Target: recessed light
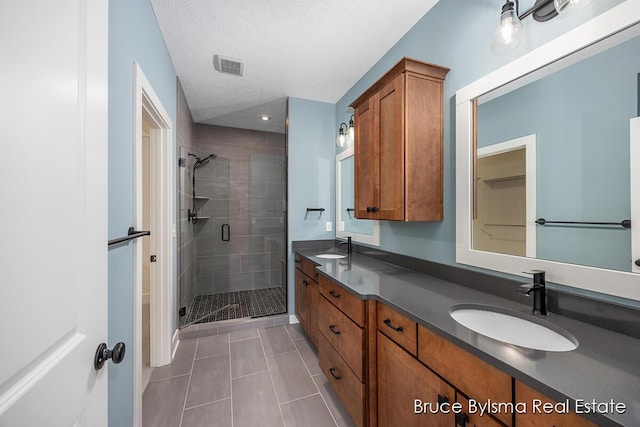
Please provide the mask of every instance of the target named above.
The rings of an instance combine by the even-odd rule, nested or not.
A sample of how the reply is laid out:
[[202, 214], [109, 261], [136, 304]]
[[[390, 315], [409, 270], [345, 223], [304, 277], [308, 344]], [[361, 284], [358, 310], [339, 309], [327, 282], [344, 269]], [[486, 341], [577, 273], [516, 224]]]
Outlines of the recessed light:
[[272, 118], [270, 116], [266, 115], [261, 115], [260, 118], [262, 121], [268, 121]]

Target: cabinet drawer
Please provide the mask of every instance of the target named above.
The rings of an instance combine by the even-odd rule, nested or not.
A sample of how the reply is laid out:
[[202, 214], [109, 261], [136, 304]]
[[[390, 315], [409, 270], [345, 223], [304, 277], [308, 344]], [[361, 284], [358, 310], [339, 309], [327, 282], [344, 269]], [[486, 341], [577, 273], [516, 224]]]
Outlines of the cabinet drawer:
[[319, 297], [318, 329], [321, 333], [352, 370], [362, 383], [364, 382], [363, 369], [364, 335], [364, 330], [357, 325], [350, 319], [323, 297]]
[[364, 326], [364, 301], [347, 291], [342, 287], [331, 280], [323, 276], [320, 276], [320, 293], [326, 297], [328, 301], [337, 307], [356, 323], [360, 326]]
[[365, 387], [336, 352], [323, 335], [319, 334], [318, 340], [319, 344], [319, 364], [322, 371], [343, 405], [357, 426], [364, 426], [364, 405]]
[[402, 347], [413, 355], [417, 357], [417, 326], [416, 322], [412, 321], [405, 316], [378, 302], [377, 305], [377, 329], [386, 335]]
[[316, 282], [318, 282], [318, 274], [314, 268], [318, 265], [313, 262], [309, 260], [301, 255], [296, 253], [294, 260], [296, 268], [297, 268], [309, 277]]
[[555, 411], [548, 414], [543, 411], [541, 406], [540, 413], [533, 413], [532, 408], [534, 400], [540, 401], [542, 406], [545, 403], [555, 404], [556, 402], [524, 384], [516, 380], [515, 387], [515, 402], [525, 402], [527, 405], [527, 413], [520, 414], [516, 412], [516, 425], [520, 427], [542, 427], [551, 426], [574, 427], [595, 427], [596, 425], [572, 411], [568, 413], [562, 414]]
[[[427, 329], [422, 326], [418, 326], [418, 358], [424, 363], [448, 381], [455, 387], [467, 395], [472, 396], [479, 402], [485, 403], [488, 399], [494, 402], [512, 402], [512, 385], [510, 376]], [[512, 425], [512, 414], [495, 414], [496, 418], [508, 425]]]

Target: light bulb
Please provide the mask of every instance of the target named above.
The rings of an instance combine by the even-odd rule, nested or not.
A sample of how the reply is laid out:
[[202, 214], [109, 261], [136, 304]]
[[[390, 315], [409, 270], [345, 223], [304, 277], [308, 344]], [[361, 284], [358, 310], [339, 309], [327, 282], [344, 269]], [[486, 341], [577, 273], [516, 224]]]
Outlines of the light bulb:
[[348, 145], [352, 145], [354, 143], [355, 131], [354, 126], [352, 126], [350, 125], [347, 135], [348, 137], [347, 141]]
[[[503, 8], [499, 23], [494, 34], [491, 45], [491, 50], [495, 53], [501, 53], [515, 48], [521, 43], [523, 36], [523, 27], [513, 7], [513, 2], [507, 2]], [[557, 0], [561, 2], [565, 0]]]
[[338, 147], [344, 147], [346, 140], [346, 136], [343, 130], [341, 129], [340, 128], [339, 134], [336, 140], [336, 143]]

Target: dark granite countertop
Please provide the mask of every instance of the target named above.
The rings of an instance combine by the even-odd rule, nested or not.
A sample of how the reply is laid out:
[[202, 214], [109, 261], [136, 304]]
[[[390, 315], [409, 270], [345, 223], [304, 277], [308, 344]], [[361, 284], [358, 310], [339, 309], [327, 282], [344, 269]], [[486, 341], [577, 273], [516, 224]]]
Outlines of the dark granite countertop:
[[500, 307], [520, 312], [527, 316], [533, 316], [530, 305], [518, 303], [504, 298], [381, 261], [356, 253], [345, 259], [324, 259], [314, 256], [321, 253], [336, 252], [336, 248], [296, 250], [296, 252], [319, 265], [318, 270], [324, 275], [340, 283], [349, 291], [361, 298], [381, 301], [443, 337], [559, 402], [569, 399], [572, 408], [576, 400], [599, 403], [602, 409], [610, 409], [610, 402], [623, 403], [626, 407], [625, 413], [581, 414], [599, 425], [640, 426], [640, 340], [567, 317], [551, 314], [543, 320], [566, 330], [578, 340], [578, 349], [566, 352], [551, 352], [527, 349], [503, 343], [476, 333], [458, 324], [449, 314], [450, 307], [460, 304], [483, 304]]

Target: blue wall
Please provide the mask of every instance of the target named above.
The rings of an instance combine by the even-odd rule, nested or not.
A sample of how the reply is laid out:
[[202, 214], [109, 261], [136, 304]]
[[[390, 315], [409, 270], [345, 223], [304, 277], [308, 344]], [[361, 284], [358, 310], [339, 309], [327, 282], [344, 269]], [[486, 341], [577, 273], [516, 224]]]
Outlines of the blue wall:
[[[630, 164], [629, 160], [630, 138], [629, 119], [636, 116], [637, 84], [637, 73], [640, 68], [640, 36], [623, 44], [479, 106], [478, 113], [478, 145], [481, 147], [535, 133], [537, 138], [537, 216], [551, 220], [616, 222], [630, 218]], [[547, 259], [626, 271], [631, 271], [631, 231], [620, 227], [551, 227], [537, 227], [537, 258]]]
[[[335, 119], [335, 106], [331, 104], [289, 97], [288, 114], [288, 256], [289, 260], [288, 285], [288, 312], [294, 314], [295, 299], [294, 288], [294, 265], [290, 242], [300, 240], [335, 239], [335, 231], [325, 232], [325, 223], [330, 220], [335, 228], [335, 141], [336, 135], [333, 123]], [[325, 209], [321, 216], [316, 212], [305, 213], [308, 207]]]
[[[176, 138], [175, 134], [177, 83], [176, 74], [167, 51], [149, 0], [110, 0], [109, 6], [109, 239], [123, 236], [134, 221], [133, 177], [134, 132], [133, 125], [133, 62], [139, 64], [174, 124], [174, 145]], [[133, 348], [133, 244], [127, 244], [109, 250], [109, 334], [109, 347], [122, 340], [127, 345], [128, 355], [120, 365], [109, 364], [109, 426], [120, 427], [132, 425], [133, 415], [133, 360], [141, 355], [129, 351]]]
[[[347, 106], [402, 58], [406, 56], [451, 68], [445, 82], [444, 105], [444, 216], [443, 222], [427, 222], [409, 223], [381, 221], [380, 228], [381, 249], [455, 266], [455, 92], [465, 86], [586, 21], [615, 5], [622, 0], [603, 0], [593, 3], [589, 9], [570, 17], [560, 17], [544, 23], [539, 23], [528, 17], [523, 22], [525, 29], [525, 40], [516, 50], [496, 57], [490, 51], [491, 38], [499, 20], [501, 3], [497, 1], [455, 0], [440, 0], [402, 39], [379, 60], [336, 104], [335, 134], [340, 123], [347, 121], [351, 113]], [[520, 1], [523, 10], [532, 5], [534, 1]]]

